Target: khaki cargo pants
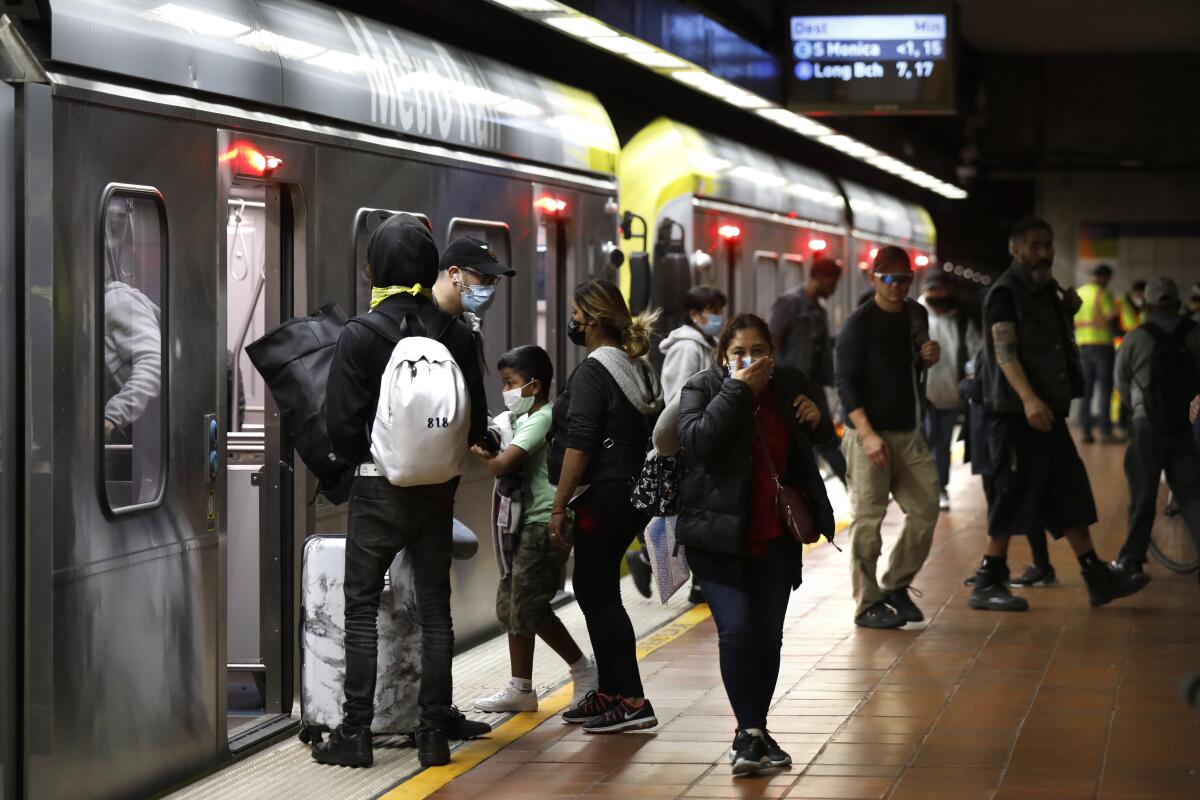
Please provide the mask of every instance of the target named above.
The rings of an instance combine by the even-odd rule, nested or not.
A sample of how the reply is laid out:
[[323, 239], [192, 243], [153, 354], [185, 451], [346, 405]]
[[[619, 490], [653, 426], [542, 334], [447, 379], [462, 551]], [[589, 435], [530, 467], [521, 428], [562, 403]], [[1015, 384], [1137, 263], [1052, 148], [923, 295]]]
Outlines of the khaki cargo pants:
[[[848, 485], [852, 512], [851, 537], [852, 585], [857, 607], [856, 616], [883, 599], [883, 592], [907, 587], [921, 568], [929, 552], [938, 515], [939, 481], [933, 459], [921, 430], [915, 427], [912, 431], [879, 433], [890, 449], [890, 459], [887, 467], [877, 467], [869, 461], [857, 432], [852, 429], [846, 430], [842, 445], [848, 466]], [[890, 555], [888, 567], [881, 581], [877, 579], [877, 563], [882, 551], [881, 527], [889, 502], [889, 495], [893, 496], [906, 517], [901, 535]]]

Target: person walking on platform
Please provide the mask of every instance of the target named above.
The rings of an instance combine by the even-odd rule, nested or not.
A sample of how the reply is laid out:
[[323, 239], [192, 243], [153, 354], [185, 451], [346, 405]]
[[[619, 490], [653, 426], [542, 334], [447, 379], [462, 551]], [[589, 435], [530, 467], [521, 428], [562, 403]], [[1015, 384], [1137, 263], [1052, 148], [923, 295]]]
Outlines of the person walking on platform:
[[550, 427], [552, 411], [548, 398], [554, 372], [549, 353], [535, 345], [525, 345], [504, 353], [497, 365], [504, 401], [512, 420], [513, 440], [498, 453], [476, 446], [471, 451], [507, 491], [501, 491], [496, 525], [498, 534], [497, 551], [502, 573], [497, 592], [496, 609], [501, 629], [507, 633], [512, 675], [509, 684], [494, 694], [474, 701], [477, 710], [489, 713], [537, 711], [539, 701], [532, 684], [535, 637], [543, 639], [568, 665], [574, 686], [573, 706], [596, 687], [596, 665], [583, 653], [550, 605], [561, 583], [567, 555], [550, 548], [548, 530], [553, 491], [547, 476], [546, 436]]
[[[1146, 316], [1145, 291], [1147, 284], [1146, 280], [1140, 279], [1133, 282], [1129, 291], [1120, 300], [1121, 313], [1120, 320], [1122, 339], [1116, 342], [1118, 359], [1123, 338], [1133, 331], [1145, 322]], [[1131, 419], [1131, 410], [1118, 391], [1118, 416], [1117, 425], [1125, 438], [1129, 438]]]
[[951, 462], [951, 449], [954, 429], [967, 406], [958, 384], [966, 377], [966, 363], [983, 345], [978, 328], [956, 296], [953, 284], [948, 274], [939, 269], [926, 274], [921, 302], [929, 312], [929, 335], [940, 347], [942, 358], [928, 370], [926, 393], [928, 404], [925, 421], [925, 433], [935, 461], [940, 486], [939, 509], [949, 510], [948, 486]]
[[[1109, 443], [1116, 441], [1112, 435], [1111, 405], [1115, 357], [1114, 332], [1119, 323], [1120, 309], [1118, 302], [1107, 288], [1114, 273], [1110, 265], [1100, 264], [1093, 269], [1091, 282], [1081, 287], [1077, 292], [1081, 305], [1074, 315], [1075, 340], [1079, 348], [1084, 380], [1080, 416], [1084, 443], [1095, 442], [1093, 434], [1094, 425], [1097, 421], [1102, 441]], [[1094, 418], [1093, 405], [1097, 391], [1099, 395], [1099, 416]]]
[[588, 357], [577, 367], [554, 402], [549, 447], [549, 480], [556, 486], [549, 525], [550, 545], [565, 552], [573, 535], [575, 550], [573, 589], [588, 626], [598, 672], [598, 689], [561, 715], [565, 723], [582, 723], [585, 733], [619, 733], [658, 725], [652, 706], [644, 696], [637, 660], [634, 630], [620, 596], [620, 567], [627, 548], [650, 519], [631, 504], [631, 487], [642, 468], [651, 431], [650, 418], [662, 409], [661, 391], [655, 371], [646, 358], [655, 314], [632, 316], [617, 286], [606, 280], [588, 280], [576, 287], [566, 331], [571, 343], [588, 348]]
[[1052, 277], [1053, 233], [1047, 222], [1029, 217], [1015, 225], [1009, 242], [1013, 263], [993, 284], [984, 303], [985, 345], [982, 374], [985, 403], [990, 416], [989, 439], [994, 469], [988, 506], [988, 543], [968, 605], [981, 610], [1024, 611], [1029, 602], [1010, 593], [1007, 560], [1009, 537], [1047, 528], [1055, 538], [1065, 538], [1078, 558], [1093, 607], [1140, 591], [1149, 581], [1149, 575], [1118, 573], [1096, 555], [1088, 528], [1098, 520], [1088, 475], [1065, 424], [1071, 400], [1081, 392], [1083, 381], [1080, 356], [1071, 336], [1073, 293], [1062, 293]]
[[[820, 390], [816, 399], [824, 415], [832, 420], [825, 390], [834, 386], [833, 338], [830, 333], [827, 313], [821, 302], [835, 294], [843, 269], [834, 259], [824, 258], [815, 260], [809, 269], [808, 279], [804, 284], [781, 295], [773, 304], [769, 321], [773, 336], [777, 363], [803, 372]], [[842, 483], [846, 484], [846, 462], [836, 435], [831, 440], [818, 446], [817, 452]]]
[[699, 576], [717, 627], [721, 676], [738, 725], [730, 752], [734, 775], [790, 765], [791, 758], [770, 735], [766, 721], [779, 673], [784, 622], [790, 595], [802, 582], [802, 544], [786, 529], [778, 513], [776, 480], [807, 493], [813, 529], [833, 536], [834, 518], [812, 445], [833, 436], [833, 427], [812, 397], [822, 388], [788, 366], [773, 367], [771, 334], [764, 320], [750, 313], [737, 316], [720, 335], [717, 364], [689, 380], [681, 393], [678, 429], [685, 463], [677, 534], [693, 572]]
[[[837, 339], [835, 380], [843, 407], [848, 410], [849, 426], [842, 445], [848, 462], [849, 491], [852, 511], [851, 536], [852, 585], [856, 602], [856, 625], [874, 628], [897, 628], [925, 617], [909, 596], [910, 584], [927, 557], [938, 515], [938, 476], [921, 427], [923, 415], [923, 372], [940, 360], [940, 346], [928, 336], [928, 314], [922, 305], [907, 298], [914, 276], [908, 255], [901, 247], [885, 246], [876, 254], [871, 279], [876, 295], [850, 315]], [[891, 495], [906, 514], [904, 529], [890, 556], [890, 564], [881, 582], [875, 573], [882, 547], [881, 528]]]
[[1128, 537], [1114, 565], [1126, 573], [1141, 573], [1145, 562], [1156, 512], [1160, 479], [1164, 471], [1178, 507], [1200, 551], [1200, 455], [1187, 437], [1190, 424], [1188, 417], [1190, 401], [1200, 392], [1200, 324], [1179, 315], [1181, 301], [1176, 283], [1165, 277], [1152, 280], [1146, 290], [1148, 318], [1144, 325], [1127, 335], [1118, 353], [1115, 376], [1119, 393], [1132, 412], [1132, 434], [1125, 458], [1125, 472], [1130, 491]]
[[450, 761], [448, 738], [469, 739], [490, 732], [490, 725], [467, 719], [452, 704], [451, 668], [453, 648], [450, 575], [454, 497], [459, 481], [457, 477], [438, 485], [394, 486], [373, 461], [370, 432], [376, 416], [382, 380], [397, 341], [415, 321], [428, 336], [444, 344], [461, 370], [470, 403], [470, 428], [466, 445], [482, 442], [488, 433], [486, 396], [472, 335], [465, 324], [434, 306], [429, 289], [438, 276], [438, 253], [430, 230], [417, 217], [398, 213], [379, 225], [368, 243], [368, 262], [373, 287], [370, 311], [350, 321], [340, 335], [328, 378], [324, 420], [335, 452], [358, 467], [350, 498], [344, 585], [346, 658], [344, 719], [326, 740], [313, 748], [313, 758], [322, 763], [347, 766], [372, 765], [371, 729], [377, 665], [377, 616], [386, 572], [399, 551], [406, 548], [412, 560], [416, 598], [422, 630], [421, 678], [419, 694], [420, 724], [415, 737], [422, 766], [442, 765]]

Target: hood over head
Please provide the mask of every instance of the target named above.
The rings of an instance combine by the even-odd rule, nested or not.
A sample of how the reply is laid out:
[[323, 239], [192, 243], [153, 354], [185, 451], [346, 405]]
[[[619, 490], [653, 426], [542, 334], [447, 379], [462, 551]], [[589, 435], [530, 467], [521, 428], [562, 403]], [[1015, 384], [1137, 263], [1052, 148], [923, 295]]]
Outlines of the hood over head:
[[414, 286], [418, 284], [427, 289], [433, 286], [438, 276], [438, 253], [435, 241], [429, 228], [417, 217], [407, 214], [395, 214], [385, 220], [372, 234], [368, 243], [367, 260], [371, 270], [373, 287]]

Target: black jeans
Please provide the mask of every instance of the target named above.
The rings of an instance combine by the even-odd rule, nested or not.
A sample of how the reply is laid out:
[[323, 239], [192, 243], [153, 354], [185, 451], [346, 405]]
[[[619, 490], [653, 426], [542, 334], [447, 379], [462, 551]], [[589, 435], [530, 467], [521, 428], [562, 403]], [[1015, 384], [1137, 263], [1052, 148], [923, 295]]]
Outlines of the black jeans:
[[939, 481], [940, 489], [944, 492], [948, 485], [951, 463], [951, 452], [954, 428], [961, 413], [961, 409], [940, 409], [930, 406], [927, 411], [924, 428], [927, 440], [934, 459]]
[[598, 690], [602, 693], [627, 697], [644, 696], [636, 655], [636, 642], [632, 623], [623, 605], [620, 592], [621, 565], [626, 551], [638, 533], [644, 530], [650, 518], [631, 506], [629, 482], [618, 481], [593, 484], [572, 506], [576, 514], [574, 537], [575, 559], [573, 578], [573, 591], [585, 618], [598, 671]]
[[1161, 477], [1164, 471], [1176, 503], [1196, 544], [1200, 549], [1200, 455], [1186, 431], [1171, 435], [1158, 430], [1145, 417], [1132, 420], [1131, 437], [1125, 456], [1125, 470], [1131, 496], [1128, 512], [1129, 533], [1118, 557], [1123, 560], [1145, 563], [1157, 509], [1157, 499]]
[[1113, 345], [1084, 345], [1079, 347], [1084, 377], [1084, 395], [1081, 401], [1081, 425], [1084, 432], [1090, 435], [1093, 429], [1093, 419], [1092, 404], [1097, 388], [1101, 396], [1100, 411], [1097, 421], [1102, 435], [1108, 435], [1112, 433], [1111, 402], [1114, 381], [1115, 351]]
[[407, 548], [412, 561], [416, 598], [422, 629], [422, 667], [419, 700], [421, 725], [443, 729], [452, 701], [452, 658], [454, 638], [450, 604], [451, 590], [450, 576], [454, 498], [459, 479], [433, 486], [395, 487], [383, 477], [362, 477], [355, 479], [350, 499], [344, 587], [345, 601], [345, 643], [346, 659], [344, 725], [351, 730], [369, 729], [373, 719], [377, 664], [377, 616], [386, 572], [399, 551]]
[[741, 558], [688, 549], [687, 557], [694, 574], [699, 577], [718, 632], [719, 656], [722, 680], [740, 729], [767, 727], [767, 716], [779, 675], [784, 619], [792, 589], [793, 567], [786, 540], [771, 541], [767, 555], [756, 558]]

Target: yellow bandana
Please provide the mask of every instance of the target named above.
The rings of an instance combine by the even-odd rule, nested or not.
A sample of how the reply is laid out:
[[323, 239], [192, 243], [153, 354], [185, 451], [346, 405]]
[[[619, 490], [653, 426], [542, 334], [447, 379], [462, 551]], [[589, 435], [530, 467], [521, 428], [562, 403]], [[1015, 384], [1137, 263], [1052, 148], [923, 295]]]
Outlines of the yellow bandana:
[[431, 290], [420, 285], [420, 283], [410, 287], [402, 286], [372, 287], [370, 303], [370, 308], [373, 309], [383, 301], [392, 296], [398, 294], [408, 294], [414, 296], [420, 296], [431, 297]]

